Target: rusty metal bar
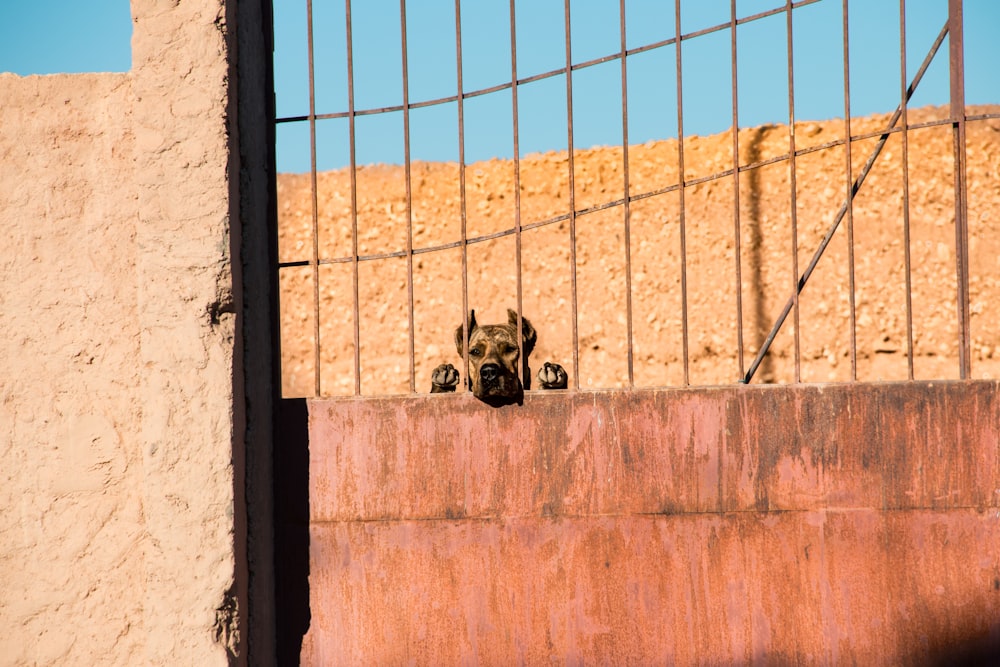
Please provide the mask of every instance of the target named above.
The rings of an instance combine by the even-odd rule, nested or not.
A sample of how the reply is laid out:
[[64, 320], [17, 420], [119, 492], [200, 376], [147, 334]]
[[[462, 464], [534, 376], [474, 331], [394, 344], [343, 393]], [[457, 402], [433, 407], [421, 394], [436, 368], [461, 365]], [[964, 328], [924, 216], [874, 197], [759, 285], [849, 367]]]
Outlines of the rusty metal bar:
[[966, 130], [965, 107], [963, 6], [962, 0], [948, 0], [949, 20], [950, 115], [953, 131], [956, 256], [958, 325], [959, 331], [959, 372], [961, 380], [969, 378], [971, 373], [970, 317], [969, 296], [969, 268], [966, 175]]
[[[733, 169], [728, 169], [685, 181], [685, 188], [734, 176]], [[522, 232], [570, 220], [569, 212], [522, 225]], [[676, 191], [680, 188], [680, 184], [672, 184], [655, 190], [634, 194], [629, 197], [630, 203]], [[738, 167], [740, 173], [788, 160], [789, 154], [785, 153]], [[794, 152], [797, 157], [843, 145], [846, 141], [842, 138], [820, 144], [798, 149]], [[851, 141], [856, 142], [901, 133], [901, 128], [889, 127], [876, 131], [853, 135]], [[574, 211], [577, 217], [583, 216], [625, 204], [621, 198]], [[461, 247], [463, 241], [454, 241], [437, 245], [414, 248], [413, 253], [417, 255]], [[474, 244], [514, 234], [514, 227], [469, 238], [466, 243]], [[405, 250], [357, 256], [360, 262], [392, 258], [403, 258], [406, 254]], [[950, 118], [908, 124], [908, 130], [915, 130], [952, 125]], [[354, 261], [350, 255], [334, 258], [319, 258], [320, 266]], [[279, 263], [279, 268], [301, 267], [310, 266], [309, 260], [294, 260]], [[1000, 118], [1000, 114], [981, 114], [967, 116], [967, 122]]]
[[[460, 238], [461, 260], [463, 340], [462, 356], [463, 378], [469, 378], [469, 332], [468, 267], [467, 210], [465, 141], [464, 115], [463, 72], [461, 17], [461, 0], [455, 0], [455, 26], [457, 82], [457, 105], [460, 212]], [[465, 390], [468, 382], [462, 382], [461, 387]]]
[[359, 286], [358, 235], [357, 199], [356, 131], [354, 109], [354, 88], [353, 45], [351, 7], [352, 0], [345, 0], [346, 20], [347, 73], [348, 81], [349, 139], [350, 185], [351, 192], [352, 246], [351, 260], [352, 270], [354, 357], [354, 395], [361, 395], [360, 351], [360, 309]]
[[407, 25], [406, 16], [406, 0], [400, 0], [400, 17], [401, 35], [403, 103], [404, 149], [404, 170], [407, 238], [406, 243], [408, 318], [409, 335], [408, 340], [409, 368], [409, 389], [412, 394], [416, 392], [415, 371], [415, 355], [414, 344], [415, 332], [414, 309], [413, 264], [412, 192], [411, 171], [410, 120], [408, 81]]
[[845, 116], [844, 120], [845, 152], [845, 178], [847, 211], [846, 229], [848, 257], [848, 284], [850, 340], [851, 380], [857, 381], [857, 354], [855, 284], [854, 238], [853, 217], [853, 190], [854, 182], [852, 164], [851, 117], [850, 92], [849, 0], [842, 0], [843, 34], [843, 50], [844, 102]]
[[[832, 223], [798, 282], [796, 290], [801, 292], [847, 213], [851, 200], [861, 187], [902, 114], [902, 105], [896, 110], [854, 183], [851, 191], [835, 217]], [[749, 383], [763, 359], [793, 306], [793, 298], [789, 298], [742, 382]], [[910, 99], [948, 33], [948, 23], [946, 22], [924, 59], [906, 93], [906, 102]], [[934, 125], [948, 123], [951, 121], [942, 121]], [[799, 151], [800, 155], [808, 151]], [[918, 126], [912, 124], [911, 129]]]
[[[800, 312], [799, 295], [797, 284], [799, 273], [797, 217], [797, 199], [795, 118], [794, 71], [793, 44], [793, 22], [791, 1], [787, 0], [786, 5], [787, 69], [787, 77], [789, 120], [788, 125], [789, 147], [789, 172], [791, 208], [790, 212], [792, 273], [793, 305], [794, 374], [795, 383], [801, 382]], [[850, 144], [849, 139], [846, 144]]]
[[681, 276], [682, 328], [683, 385], [690, 385], [689, 366], [688, 300], [687, 295], [686, 248], [685, 190], [684, 140], [683, 125], [683, 90], [682, 79], [681, 0], [675, 0], [675, 30], [677, 106], [678, 178], [680, 251]]
[[909, 184], [908, 168], [909, 162], [909, 152], [908, 137], [909, 129], [908, 114], [906, 38], [906, 0], [900, 0], [899, 8], [900, 24], [900, 73], [901, 101], [899, 106], [901, 113], [900, 117], [902, 149], [903, 210], [904, 256], [906, 303], [907, 369], [909, 381], [914, 379], [914, 366], [912, 290], [911, 245], [910, 231]]
[[[518, 99], [515, 0], [509, 0], [510, 22], [511, 86], [513, 135], [514, 199], [515, 272], [516, 278], [517, 343], [519, 352], [522, 344], [523, 318], [522, 311], [523, 305], [522, 282], [522, 250], [521, 227], [520, 165], [519, 118]], [[520, 353], [521, 370], [520, 375], [526, 386], [530, 385], [530, 374], [527, 355]]]
[[[966, 114], [965, 119], [966, 123], [976, 121], [986, 120], [993, 119], [1000, 119], [1000, 113], [979, 113], [977, 114]], [[917, 127], [914, 125], [910, 127]]]
[[626, 32], [625, 0], [619, 0], [620, 35], [622, 56], [621, 61], [622, 128], [623, 134], [622, 145], [623, 149], [624, 231], [625, 273], [627, 357], [628, 383], [629, 388], [634, 387], [633, 324], [632, 291], [630, 213], [629, 144], [628, 121], [627, 57], [625, 55], [627, 49]]
[[317, 163], [315, 101], [314, 46], [312, 0], [307, 0], [307, 44], [309, 111], [310, 154], [311, 231], [312, 239], [309, 264], [312, 268], [314, 316], [314, 380], [313, 395], [318, 398], [321, 394], [321, 353], [320, 320], [319, 253]]
[[737, 361], [739, 377], [744, 377], [744, 344], [743, 337], [741, 245], [740, 194], [739, 117], [738, 110], [738, 76], [736, 0], [730, 0], [731, 52], [731, 97], [732, 105], [733, 183], [733, 200], [735, 273], [736, 321], [737, 347]]
[[578, 390], [580, 386], [578, 317], [578, 300], [576, 243], [575, 177], [573, 118], [572, 57], [570, 0], [564, 0], [565, 57], [566, 61], [565, 71], [566, 83], [567, 121], [568, 186], [569, 212], [568, 216], [570, 241], [571, 287], [571, 313], [573, 376], [572, 388]]

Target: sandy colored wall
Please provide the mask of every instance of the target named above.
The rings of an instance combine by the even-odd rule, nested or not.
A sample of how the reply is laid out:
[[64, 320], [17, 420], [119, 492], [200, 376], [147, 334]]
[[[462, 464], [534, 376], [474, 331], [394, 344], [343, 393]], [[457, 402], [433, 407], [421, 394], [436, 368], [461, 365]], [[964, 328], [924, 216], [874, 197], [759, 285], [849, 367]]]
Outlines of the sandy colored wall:
[[0, 661], [4, 664], [178, 664], [219, 665], [245, 661], [245, 514], [241, 498], [243, 415], [238, 254], [237, 158], [229, 138], [235, 134], [229, 61], [232, 29], [223, 0], [184, 2], [133, 0], [133, 70], [127, 74], [0, 76], [0, 217], [5, 239], [0, 246], [0, 621]]
[[0, 216], [7, 241], [2, 247], [3, 292], [0, 325], [0, 471], [0, 623], [11, 631], [0, 637], [0, 655], [14, 664], [51, 664], [85, 657], [141, 655], [143, 600], [141, 590], [148, 539], [144, 525], [141, 369], [137, 300], [136, 194], [133, 186], [133, 132], [118, 120], [131, 104], [132, 84], [128, 75], [91, 75], [17, 78], [2, 74], [3, 105], [0, 116]]

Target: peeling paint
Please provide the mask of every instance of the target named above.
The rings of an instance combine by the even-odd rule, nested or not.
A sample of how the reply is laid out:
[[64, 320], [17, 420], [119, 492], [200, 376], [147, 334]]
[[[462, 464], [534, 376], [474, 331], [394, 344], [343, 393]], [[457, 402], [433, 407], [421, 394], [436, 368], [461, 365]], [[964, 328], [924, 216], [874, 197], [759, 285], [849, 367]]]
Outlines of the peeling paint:
[[[1000, 515], [995, 490], [1000, 487], [1000, 399], [995, 382], [744, 387], [672, 391], [527, 393], [523, 406], [504, 411], [485, 410], [472, 397], [310, 401], [311, 627], [304, 643], [303, 664], [411, 662], [421, 664], [581, 662], [587, 664], [746, 664], [757, 662], [888, 664], [925, 663], [969, 646], [1000, 649], [996, 620], [1000, 614]], [[388, 453], [406, 465], [381, 466]], [[385, 424], [392, 424], [393, 442], [386, 442]]]

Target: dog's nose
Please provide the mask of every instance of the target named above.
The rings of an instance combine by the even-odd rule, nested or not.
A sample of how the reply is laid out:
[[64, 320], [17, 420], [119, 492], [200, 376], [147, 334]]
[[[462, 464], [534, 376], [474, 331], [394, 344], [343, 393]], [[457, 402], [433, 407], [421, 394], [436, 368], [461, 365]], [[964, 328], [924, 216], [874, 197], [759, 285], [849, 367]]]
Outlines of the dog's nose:
[[500, 367], [496, 364], [484, 364], [480, 369], [480, 376], [483, 381], [488, 382], [492, 382], [496, 380], [499, 374]]

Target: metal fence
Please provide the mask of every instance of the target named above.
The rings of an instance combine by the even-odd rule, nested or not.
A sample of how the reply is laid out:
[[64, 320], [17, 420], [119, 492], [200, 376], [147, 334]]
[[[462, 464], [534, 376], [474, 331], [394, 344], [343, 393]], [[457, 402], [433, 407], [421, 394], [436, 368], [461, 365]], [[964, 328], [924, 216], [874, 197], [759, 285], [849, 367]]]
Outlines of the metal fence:
[[[972, 320], [995, 303], [993, 285], [975, 283], [988, 264], [970, 278], [968, 133], [996, 131], [997, 108], [965, 106], [963, 1], [947, 0], [947, 15], [913, 74], [907, 55], [907, 2], [898, 2], [898, 24], [880, 27], [898, 41], [898, 105], [868, 119], [852, 118], [851, 5], [847, 0], [790, 0], [756, 13], [739, 13], [736, 0], [729, 0], [729, 21], [682, 34], [682, 1], [673, 2], [673, 32], [646, 44], [628, 46], [626, 0], [617, 2], [620, 49], [597, 58], [574, 60], [572, 2], [563, 2], [564, 65], [525, 77], [518, 68], [517, 3], [509, 1], [509, 55], [509, 80], [467, 91], [463, 79], [463, 3], [454, 2], [455, 93], [438, 99], [410, 99], [407, 13], [420, 5], [399, 0], [399, 34], [385, 33], [401, 42], [402, 104], [376, 108], [356, 108], [352, 3], [344, 3], [346, 109], [317, 109], [316, 42], [325, 38], [314, 25], [312, 0], [306, 0], [309, 113], [277, 118], [278, 127], [308, 125], [310, 169], [296, 193], [308, 197], [308, 212], [295, 250], [287, 238], [278, 271], [297, 278], [300, 291], [282, 286], [282, 342], [286, 394], [326, 395], [422, 392], [435, 356], [446, 362], [455, 325], [468, 326], [468, 311], [487, 307], [469, 296], [480, 287], [469, 255], [481, 244], [504, 242], [497, 252], [508, 255], [514, 286], [508, 305], [535, 323], [541, 337], [560, 328], [570, 390], [586, 389], [585, 369], [612, 337], [620, 372], [597, 386], [633, 387], [771, 381], [971, 378], [974, 363], [988, 376], [1000, 347], [989, 324], [974, 338]], [[479, 98], [511, 105], [513, 156], [505, 162], [513, 178], [508, 224], [486, 231], [469, 229], [474, 198], [469, 182], [480, 170], [466, 159], [466, 106]], [[396, 246], [360, 243], [362, 237], [380, 238], [378, 222], [359, 224], [360, 173], [355, 141], [357, 120], [382, 115], [402, 116], [402, 210], [387, 209], [406, 229]], [[806, 84], [796, 77], [795, 15], [819, 4], [838, 6], [843, 74], [841, 119], [819, 123], [796, 118], [796, 93]], [[451, 172], [456, 195], [449, 208], [458, 218], [430, 244], [420, 244], [421, 229], [413, 213], [421, 207], [411, 149], [412, 113], [434, 107], [454, 108], [458, 155]], [[620, 145], [614, 147], [614, 178], [582, 195], [580, 155], [574, 133], [574, 115], [581, 112], [573, 81], [590, 68], [620, 66], [620, 88], [605, 91], [620, 102]], [[693, 112], [684, 104], [688, 51], [701, 40], [728, 37], [731, 126], [724, 135], [726, 158], [705, 159], [685, 127]], [[740, 126], [740, 29], [765, 21], [783, 21], [786, 60], [773, 76], [786, 79], [787, 116], [766, 127]], [[521, 148], [524, 87], [543, 81], [565, 85], [565, 107], [549, 111], [565, 116], [564, 149], [550, 161], [547, 174], [558, 181], [562, 211], [537, 210], [526, 203], [528, 161]], [[662, 73], [676, 100], [676, 109], [660, 110], [676, 124], [674, 137], [663, 135], [672, 164], [637, 172], [645, 148], [630, 142], [630, 67], [644, 54], [670, 52], [675, 70]], [[611, 330], [593, 344], [590, 285], [606, 287], [597, 273], [581, 284], [580, 238], [599, 229], [616, 236], [613, 252], [587, 251], [591, 265], [609, 262], [608, 281], [621, 296]], [[566, 282], [566, 301], [542, 317], [526, 310], [526, 246], [531, 244], [531, 267], [553, 238], [567, 253], [532, 284], [557, 275]], [[448, 275], [461, 283], [434, 304], [452, 319], [433, 328], [440, 342], [417, 349], [415, 332], [425, 330], [415, 289], [435, 291], [419, 273], [425, 257], [457, 265]], [[317, 130], [326, 121], [345, 123], [348, 160], [340, 181], [324, 183], [317, 159]], [[946, 109], [909, 109], [930, 67], [947, 58], [949, 101]], [[368, 281], [392, 281], [399, 305], [373, 327], [364, 327], [365, 310], [379, 304], [364, 296]], [[975, 210], [991, 211], [998, 185], [994, 154], [976, 154], [973, 169], [983, 188]], [[936, 205], [915, 198], [911, 176], [926, 166], [951, 182], [936, 181]], [[880, 306], [880, 277], [857, 283], [871, 261], [888, 263], [894, 285]], [[871, 199], [882, 203], [858, 217], [858, 202], [878, 169], [884, 172]], [[369, 330], [381, 336], [388, 328], [405, 343], [378, 349], [365, 348]], [[945, 281], [949, 294], [915, 318], [923, 294]], [[341, 253], [324, 224], [339, 216], [350, 234]], [[896, 361], [893, 372], [870, 371], [866, 360], [889, 352]], [[986, 212], [978, 224], [984, 250], [998, 242]], [[648, 287], [648, 267], [668, 263], [670, 277]], [[781, 240], [762, 241], [761, 220], [770, 217]], [[640, 352], [663, 337], [674, 341], [668, 354]], [[343, 384], [336, 390], [324, 370], [335, 356]], [[840, 308], [844, 325], [831, 328], [824, 312]], [[911, 149], [915, 136], [947, 150]], [[387, 373], [406, 379], [387, 388], [378, 380]], [[840, 370], [822, 375], [809, 370], [820, 362]], [[866, 252], [877, 246], [893, 249], [875, 260]], [[760, 151], [764, 134], [782, 149]], [[950, 264], [946, 281], [928, 267]], [[532, 291], [535, 308], [546, 295], [544, 285]], [[293, 362], [299, 370], [299, 385], [287, 383]], [[286, 352], [293, 339], [304, 341], [297, 356]], [[714, 223], [694, 252], [692, 238]], [[977, 287], [977, 306], [970, 313], [970, 284]], [[837, 342], [814, 343], [835, 328]], [[330, 190], [345, 203], [334, 213]], [[323, 307], [332, 299], [343, 306], [333, 313]], [[468, 367], [468, 349], [454, 361]], [[878, 347], [891, 337], [897, 339], [888, 351]], [[292, 194], [279, 192], [279, 210]], [[824, 294], [805, 304], [811, 289]], [[893, 214], [877, 213], [886, 201]], [[725, 221], [710, 211], [728, 210]], [[941, 332], [926, 337], [932, 322]], [[921, 366], [931, 356], [942, 363]]]

